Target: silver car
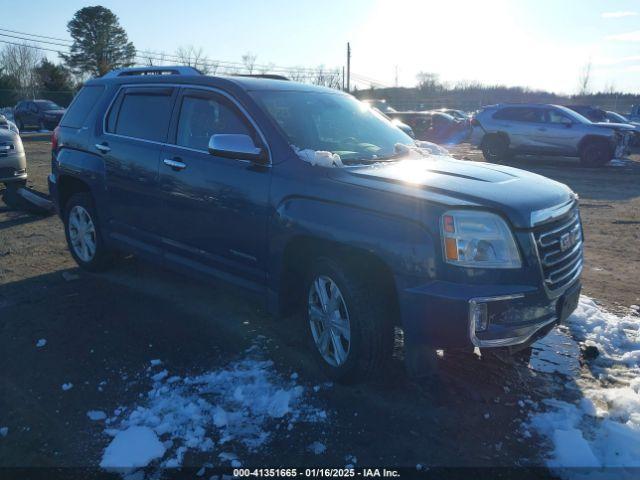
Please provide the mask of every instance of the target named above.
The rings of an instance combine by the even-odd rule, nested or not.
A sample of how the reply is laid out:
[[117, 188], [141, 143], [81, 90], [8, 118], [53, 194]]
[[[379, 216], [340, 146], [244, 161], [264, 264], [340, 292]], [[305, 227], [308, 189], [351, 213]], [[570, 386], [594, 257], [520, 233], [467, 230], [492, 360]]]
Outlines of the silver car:
[[12, 130], [6, 129], [0, 129], [0, 183], [8, 184], [15, 183], [22, 184], [26, 183], [27, 175], [27, 166], [25, 153], [20, 136]]
[[600, 166], [626, 153], [632, 133], [633, 127], [621, 124], [601, 123], [594, 123], [572, 110], [562, 106], [546, 104], [500, 104], [486, 107], [476, 114], [472, 121], [473, 128], [471, 142], [481, 148], [486, 161], [502, 161], [518, 154], [535, 154], [579, 157], [584, 166]]

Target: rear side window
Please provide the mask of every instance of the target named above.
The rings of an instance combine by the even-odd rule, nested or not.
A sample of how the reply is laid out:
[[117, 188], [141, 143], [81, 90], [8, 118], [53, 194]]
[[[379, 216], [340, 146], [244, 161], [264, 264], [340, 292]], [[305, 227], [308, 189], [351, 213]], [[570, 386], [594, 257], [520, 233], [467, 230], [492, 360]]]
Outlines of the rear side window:
[[493, 116], [494, 119], [501, 120], [505, 120], [540, 123], [544, 122], [544, 117], [542, 109], [522, 107], [509, 107], [498, 111]]
[[107, 128], [108, 132], [129, 137], [161, 142], [165, 140], [170, 120], [173, 101], [173, 89], [163, 88], [154, 88], [137, 89], [133, 88], [125, 91], [108, 116]]
[[104, 86], [97, 85], [93, 86], [84, 86], [76, 96], [64, 116], [60, 124], [62, 126], [74, 128], [81, 128], [90, 113], [98, 101], [104, 91]]

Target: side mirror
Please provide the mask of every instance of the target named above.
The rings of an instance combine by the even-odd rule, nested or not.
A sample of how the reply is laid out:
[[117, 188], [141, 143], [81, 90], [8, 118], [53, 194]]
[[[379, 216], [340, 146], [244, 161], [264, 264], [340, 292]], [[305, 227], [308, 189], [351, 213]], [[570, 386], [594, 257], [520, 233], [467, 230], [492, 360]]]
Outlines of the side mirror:
[[257, 163], [264, 164], [268, 163], [268, 158], [264, 149], [256, 146], [250, 136], [242, 134], [216, 134], [211, 137], [208, 146], [209, 153], [218, 156], [228, 158], [253, 161]]

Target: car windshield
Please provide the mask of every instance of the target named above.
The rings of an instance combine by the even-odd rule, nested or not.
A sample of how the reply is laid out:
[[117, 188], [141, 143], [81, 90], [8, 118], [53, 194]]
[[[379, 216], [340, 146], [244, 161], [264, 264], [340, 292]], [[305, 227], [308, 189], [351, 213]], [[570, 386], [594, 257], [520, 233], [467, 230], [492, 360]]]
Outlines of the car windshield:
[[561, 106], [556, 106], [556, 108], [563, 112], [563, 113], [577, 123], [589, 124], [592, 123], [589, 119], [573, 110], [569, 108]]
[[62, 107], [51, 101], [47, 100], [38, 100], [34, 102], [38, 105], [39, 109], [46, 110], [58, 110], [62, 108]]
[[615, 112], [607, 112], [607, 115], [608, 119], [612, 122], [623, 123], [627, 123], [630, 121], [622, 115]]
[[398, 157], [396, 144], [414, 145], [413, 140], [372, 108], [350, 96], [342, 93], [291, 91], [254, 91], [252, 94], [279, 126], [291, 145], [303, 150], [327, 151], [339, 155], [343, 161], [349, 162], [373, 160], [378, 161]]

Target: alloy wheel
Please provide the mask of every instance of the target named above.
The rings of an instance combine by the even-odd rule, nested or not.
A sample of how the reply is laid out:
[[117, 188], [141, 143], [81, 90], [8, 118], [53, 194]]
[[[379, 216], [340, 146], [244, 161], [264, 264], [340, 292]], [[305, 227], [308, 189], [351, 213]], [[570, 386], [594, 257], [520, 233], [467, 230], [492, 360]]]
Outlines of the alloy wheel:
[[75, 254], [79, 258], [84, 262], [89, 262], [95, 257], [97, 243], [96, 240], [96, 230], [92, 219], [86, 209], [78, 204], [71, 209], [68, 222], [69, 236], [72, 247]]
[[349, 355], [351, 343], [351, 332], [349, 315], [343, 295], [335, 282], [327, 276], [318, 276], [313, 281], [310, 288], [308, 298], [308, 315], [311, 332], [316, 346], [323, 359], [333, 367], [339, 367], [345, 363]]

